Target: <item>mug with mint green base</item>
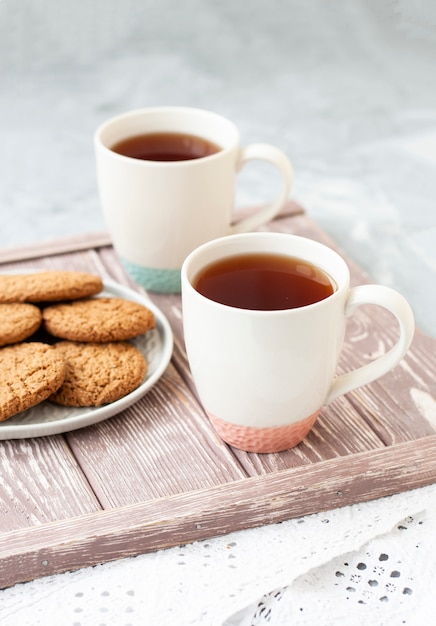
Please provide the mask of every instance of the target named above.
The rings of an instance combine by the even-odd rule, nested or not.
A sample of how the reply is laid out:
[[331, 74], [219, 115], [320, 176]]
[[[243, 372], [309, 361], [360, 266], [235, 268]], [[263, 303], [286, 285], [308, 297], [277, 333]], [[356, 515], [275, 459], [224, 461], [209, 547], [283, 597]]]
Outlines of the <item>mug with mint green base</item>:
[[137, 284], [152, 292], [165, 293], [179, 293], [181, 290], [181, 274], [180, 269], [173, 269], [145, 267], [121, 257], [120, 260], [124, 268], [133, 280]]
[[[179, 293], [181, 288], [181, 266], [187, 255], [200, 245], [215, 238], [252, 230], [274, 218], [288, 199], [293, 177], [291, 165], [286, 155], [275, 146], [259, 143], [241, 147], [238, 129], [232, 122], [214, 112], [184, 107], [157, 107], [137, 110], [120, 115], [105, 122], [96, 130], [94, 138], [99, 194], [104, 217], [116, 252], [126, 270], [136, 283], [150, 291], [166, 293]], [[255, 159], [266, 160], [278, 168], [281, 176], [281, 185], [276, 200], [234, 223], [234, 203], [237, 175], [245, 163]], [[176, 156], [170, 160], [160, 160], [149, 155], [134, 156], [117, 148], [121, 143], [149, 135], [156, 137], [178, 135], [183, 141], [193, 138], [201, 143], [214, 146], [209, 152], [195, 154], [183, 159]]]

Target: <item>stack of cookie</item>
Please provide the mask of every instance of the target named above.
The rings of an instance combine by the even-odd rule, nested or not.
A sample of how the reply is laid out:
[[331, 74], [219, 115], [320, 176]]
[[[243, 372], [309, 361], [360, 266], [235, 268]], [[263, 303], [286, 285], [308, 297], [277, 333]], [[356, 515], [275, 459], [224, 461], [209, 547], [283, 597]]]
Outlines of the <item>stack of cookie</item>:
[[[47, 399], [60, 405], [79, 407], [100, 406], [117, 400], [131, 392], [141, 384], [147, 371], [147, 364], [143, 354], [127, 341], [147, 332], [155, 326], [154, 314], [142, 304], [120, 298], [94, 297], [104, 289], [101, 277], [92, 274], [69, 271], [47, 271], [28, 274], [0, 275], [0, 422]], [[43, 339], [37, 338], [39, 333], [43, 333]]]

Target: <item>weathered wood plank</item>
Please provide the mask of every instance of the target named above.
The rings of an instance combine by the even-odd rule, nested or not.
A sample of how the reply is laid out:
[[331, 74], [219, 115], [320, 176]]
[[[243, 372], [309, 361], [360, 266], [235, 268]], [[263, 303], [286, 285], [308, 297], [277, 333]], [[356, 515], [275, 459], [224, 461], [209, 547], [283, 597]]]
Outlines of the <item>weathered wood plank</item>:
[[14, 583], [108, 561], [215, 536], [237, 530], [245, 529], [397, 493], [433, 483], [436, 479], [436, 435], [380, 450], [375, 450], [317, 463], [307, 467], [286, 470], [205, 489], [73, 519], [47, 524], [27, 530], [7, 533], [0, 537], [0, 588]]
[[0, 264], [0, 271], [6, 271], [17, 270], [21, 271], [34, 270], [65, 270], [86, 271], [100, 274], [103, 278], [107, 277], [105, 267], [102, 263], [99, 255], [97, 251], [93, 249], [81, 250], [75, 252], [65, 252], [61, 254], [44, 257], [10, 261]]
[[0, 529], [1, 533], [20, 528], [27, 528], [56, 520], [65, 519], [98, 511], [102, 508], [62, 437], [45, 437], [37, 439], [13, 440], [0, 442]]
[[8, 248], [0, 249], [0, 263], [12, 263], [18, 261], [28, 260], [68, 253], [69, 252], [76, 252], [80, 250], [86, 250], [111, 245], [111, 240], [108, 233], [104, 232], [91, 233], [41, 242]]
[[132, 407], [115, 417], [85, 429], [66, 434], [68, 442], [104, 507], [120, 507], [130, 504], [221, 484], [240, 479], [246, 476], [229, 449], [214, 433], [203, 411], [171, 364], [165, 374], [148, 394]]

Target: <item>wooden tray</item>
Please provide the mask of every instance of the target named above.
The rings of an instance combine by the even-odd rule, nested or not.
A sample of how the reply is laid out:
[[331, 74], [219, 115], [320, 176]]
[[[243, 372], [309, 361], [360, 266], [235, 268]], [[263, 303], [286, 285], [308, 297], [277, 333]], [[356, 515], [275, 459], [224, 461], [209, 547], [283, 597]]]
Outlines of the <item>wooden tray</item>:
[[[197, 399], [184, 352], [180, 296], [150, 295], [172, 324], [175, 340], [173, 359], [161, 380], [143, 399], [119, 415], [101, 423], [63, 435], [0, 442], [0, 587], [23, 581], [227, 533], [384, 496], [429, 484], [436, 480], [436, 414], [436, 342], [417, 331], [411, 350], [397, 368], [376, 382], [340, 398], [323, 410], [313, 431], [297, 448], [277, 454], [255, 455], [230, 448], [215, 435]], [[61, 268], [91, 271], [133, 287], [118, 262], [106, 233], [23, 248], [0, 251], [0, 271], [29, 268]], [[340, 371], [352, 368], [391, 346], [398, 332], [389, 313], [376, 307], [362, 308], [350, 319]], [[304, 235], [336, 247], [330, 239], [292, 202], [282, 216], [263, 229]], [[368, 281], [364, 274], [349, 261], [353, 285]]]

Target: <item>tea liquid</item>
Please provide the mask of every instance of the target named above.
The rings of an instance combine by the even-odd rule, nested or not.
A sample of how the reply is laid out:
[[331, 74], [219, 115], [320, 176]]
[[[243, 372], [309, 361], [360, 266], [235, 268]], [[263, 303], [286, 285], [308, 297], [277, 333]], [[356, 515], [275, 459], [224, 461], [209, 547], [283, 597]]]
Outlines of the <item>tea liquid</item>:
[[177, 161], [197, 159], [214, 154], [221, 150], [219, 146], [204, 138], [193, 135], [181, 133], [158, 132], [158, 133], [141, 134], [129, 137], [118, 142], [111, 147], [112, 151], [125, 156], [142, 160], [161, 161]]
[[328, 297], [335, 291], [334, 281], [322, 270], [304, 260], [284, 255], [256, 253], [229, 257], [213, 263], [201, 271], [193, 283], [194, 288], [202, 295], [219, 303], [238, 308], [256, 310], [276, 310], [291, 309], [312, 304]]

